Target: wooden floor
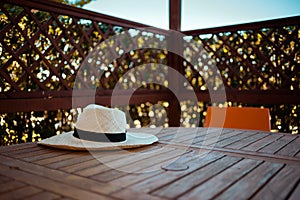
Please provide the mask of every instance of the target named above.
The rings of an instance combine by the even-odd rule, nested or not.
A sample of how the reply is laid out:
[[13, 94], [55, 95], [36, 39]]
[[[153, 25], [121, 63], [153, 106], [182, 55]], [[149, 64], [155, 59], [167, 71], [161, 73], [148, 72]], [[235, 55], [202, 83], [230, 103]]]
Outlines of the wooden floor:
[[[168, 128], [166, 129], [133, 129], [133, 131], [141, 131], [154, 133], [160, 138], [159, 142], [153, 145], [128, 151], [72, 151], [62, 150], [40, 146], [34, 143], [30, 143], [5, 147], [0, 147], [0, 199], [89, 199], [222, 199], [300, 199], [300, 137], [296, 135], [227, 129], [222, 129], [188, 128]], [[182, 168], [186, 170], [173, 171]], [[167, 166], [164, 170], [161, 166]]]

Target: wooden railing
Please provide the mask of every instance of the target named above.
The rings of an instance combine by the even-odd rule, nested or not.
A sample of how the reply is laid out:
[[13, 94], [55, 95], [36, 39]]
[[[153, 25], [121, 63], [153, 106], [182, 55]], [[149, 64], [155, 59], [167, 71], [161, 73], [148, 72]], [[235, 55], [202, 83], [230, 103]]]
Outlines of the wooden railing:
[[300, 92], [299, 67], [299, 48], [300, 44], [299, 39], [299, 31], [300, 17], [292, 17], [288, 18], [245, 24], [201, 30], [197, 30], [182, 32], [185, 34], [193, 37], [193, 39], [199, 41], [203, 46], [217, 62], [218, 67], [221, 72], [227, 91], [227, 96], [229, 101], [239, 101], [244, 103], [257, 104], [298, 104], [300, 101], [299, 90]]
[[[0, 33], [1, 42], [0, 81], [0, 113], [14, 113], [18, 112], [47, 111], [72, 108], [75, 102], [79, 102], [77, 106], [82, 107], [92, 100], [101, 104], [110, 105], [113, 90], [116, 85], [129, 70], [151, 63], [172, 66], [176, 57], [164, 49], [158, 48], [162, 42], [168, 46], [169, 31], [152, 28], [148, 29], [146, 25], [92, 12], [77, 8], [48, 1], [28, 0], [1, 0], [0, 5], [1, 12]], [[300, 86], [300, 54], [299, 45], [300, 32], [299, 28], [300, 16], [289, 18], [209, 29], [182, 32], [185, 36], [185, 41], [192, 40], [202, 46], [215, 62], [221, 75], [226, 91], [227, 103], [237, 105], [252, 105], [270, 107], [272, 115], [272, 128], [287, 132], [299, 132]], [[133, 87], [140, 87], [130, 99], [130, 105], [140, 106], [142, 103], [149, 102], [153, 104], [159, 101], [169, 102], [167, 110], [169, 119], [169, 125], [178, 125], [178, 113], [175, 109], [174, 96], [168, 88], [170, 78], [167, 72], [158, 72], [154, 68], [146, 71], [149, 81], [166, 80], [164, 85], [146, 84], [140, 80], [123, 82], [124, 91]], [[210, 94], [206, 82], [211, 74], [209, 61], [206, 68], [192, 65], [190, 61], [189, 52], [196, 53], [190, 45], [186, 45], [183, 50], [185, 58], [177, 59], [180, 68], [176, 68], [191, 84], [199, 102], [201, 117], [205, 112], [206, 105], [211, 103]], [[80, 83], [76, 82], [82, 63], [87, 60], [94, 48], [116, 35], [120, 35], [125, 32], [131, 33], [131, 42], [137, 46], [141, 44], [151, 44], [150, 48], [139, 48], [129, 51], [120, 48], [118, 42], [107, 46], [107, 50], [115, 59], [105, 67], [99, 64], [94, 59], [95, 68], [87, 72], [80, 72], [81, 79]], [[81, 88], [86, 92], [74, 97], [73, 88]], [[127, 104], [121, 100], [128, 94], [120, 92], [118, 104]], [[99, 70], [105, 74], [99, 78]], [[202, 121], [196, 125], [202, 126]], [[188, 94], [186, 101], [188, 105]]]
[[[68, 109], [72, 107], [72, 91], [78, 70], [81, 64], [86, 58], [88, 54], [95, 46], [113, 36], [122, 32], [145, 27], [145, 25], [136, 23], [91, 12], [65, 5], [60, 5], [50, 1], [43, 2], [37, 1], [11, 1], [1, 1], [2, 20], [0, 36], [3, 42], [1, 42], [2, 56], [0, 73], [1, 75], [1, 105], [0, 112], [37, 111], [45, 110]], [[111, 75], [102, 78], [98, 83], [91, 83], [90, 76], [85, 82], [88, 84], [87, 89], [95, 86], [99, 88], [98, 92], [96, 96], [98, 102], [105, 104], [109, 101], [109, 97], [117, 81], [121, 75], [119, 72], [125, 73], [129, 65], [134, 66], [145, 63], [150, 62], [150, 58], [142, 58], [147, 50], [137, 50], [134, 52], [128, 53], [113, 63], [112, 67], [105, 71]], [[158, 57], [165, 52], [157, 51], [155, 54], [151, 53], [151, 61], [156, 60], [163, 60]], [[150, 35], [142, 38], [150, 39], [146, 42], [154, 44], [160, 39]], [[115, 45], [108, 49], [113, 54], [118, 53]], [[157, 29], [155, 35], [166, 32]], [[138, 102], [138, 98], [135, 98], [134, 102]], [[140, 31], [139, 35], [144, 34]]]

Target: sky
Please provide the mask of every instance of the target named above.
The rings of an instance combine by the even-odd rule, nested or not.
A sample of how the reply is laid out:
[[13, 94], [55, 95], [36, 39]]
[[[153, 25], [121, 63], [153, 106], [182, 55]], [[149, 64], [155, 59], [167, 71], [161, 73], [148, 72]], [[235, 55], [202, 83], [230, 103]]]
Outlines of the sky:
[[[257, 21], [294, 16], [300, 16], [300, 0], [182, 0], [182, 14], [181, 31], [215, 27]], [[168, 0], [96, 0], [84, 6], [83, 8], [97, 12], [129, 20], [164, 29], [168, 29], [169, 25], [168, 18], [168, 13], [169, 7]]]

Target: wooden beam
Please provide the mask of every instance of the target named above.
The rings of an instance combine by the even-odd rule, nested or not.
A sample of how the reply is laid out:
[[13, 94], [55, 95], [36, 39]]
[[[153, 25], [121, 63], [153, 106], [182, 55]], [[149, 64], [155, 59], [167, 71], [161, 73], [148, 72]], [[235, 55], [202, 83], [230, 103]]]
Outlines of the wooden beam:
[[232, 25], [215, 27], [211, 28], [197, 29], [196, 30], [182, 31], [183, 34], [191, 36], [195, 35], [206, 34], [217, 34], [223, 32], [235, 32], [241, 30], [254, 30], [266, 28], [279, 28], [283, 26], [292, 26], [300, 23], [300, 16], [292, 16], [294, 17], [289, 17], [278, 19], [267, 20], [256, 22], [245, 23]]
[[[50, 110], [65, 109], [70, 109], [74, 107], [84, 107], [91, 103], [95, 103], [107, 106], [111, 106], [112, 102], [112, 91], [102, 94], [96, 94], [92, 95], [87, 93], [87, 95], [83, 94], [79, 95], [59, 96], [48, 97], [26, 98], [14, 98], [0, 99], [0, 113], [25, 112]], [[149, 102], [154, 104], [160, 101], [170, 101], [173, 97], [171, 92], [167, 90], [161, 91], [152, 91], [140, 89], [136, 91], [132, 94], [126, 92], [117, 94], [114, 97], [114, 104], [119, 105], [138, 105], [142, 103]], [[129, 102], [125, 101], [129, 98]]]
[[169, 0], [169, 29], [177, 31], [180, 31], [181, 27], [181, 0]]

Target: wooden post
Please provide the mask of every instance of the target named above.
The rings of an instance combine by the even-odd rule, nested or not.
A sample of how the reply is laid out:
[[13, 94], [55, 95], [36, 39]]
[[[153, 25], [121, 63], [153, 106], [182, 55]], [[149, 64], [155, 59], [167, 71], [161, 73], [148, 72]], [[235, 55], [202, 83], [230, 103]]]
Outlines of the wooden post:
[[181, 27], [181, 0], [169, 0], [169, 29], [171, 30], [180, 31]]
[[[177, 38], [179, 34], [176, 34], [176, 32], [172, 32], [172, 30], [176, 31], [180, 31], [181, 21], [181, 0], [169, 0], [169, 28], [171, 31], [171, 35], [169, 36], [168, 43], [168, 66], [173, 68], [179, 72], [179, 73], [183, 73], [182, 59], [180, 55], [182, 54], [182, 38]], [[180, 102], [172, 95], [171, 97], [170, 95], [169, 106], [169, 110], [168, 114], [169, 124], [170, 127], [175, 126], [175, 127], [180, 126], [180, 117], [181, 113]], [[178, 93], [180, 89], [178, 81], [180, 79], [177, 77], [171, 76], [173, 77], [169, 77], [169, 84], [172, 88], [176, 88], [176, 92]], [[179, 55], [173, 54], [175, 53], [170, 52], [170, 50], [174, 52], [175, 49], [178, 54], [179, 52]]]

